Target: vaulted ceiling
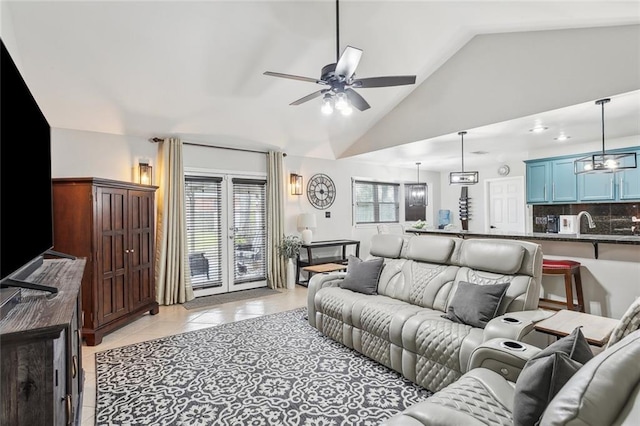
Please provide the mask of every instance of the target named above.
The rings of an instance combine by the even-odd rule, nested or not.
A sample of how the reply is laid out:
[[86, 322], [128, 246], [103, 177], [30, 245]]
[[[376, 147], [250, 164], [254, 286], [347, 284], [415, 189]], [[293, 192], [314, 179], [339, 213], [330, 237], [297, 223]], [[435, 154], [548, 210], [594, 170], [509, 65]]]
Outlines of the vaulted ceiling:
[[[368, 1], [344, 0], [340, 2], [340, 49], [350, 45], [364, 50], [357, 72], [358, 77], [416, 74], [416, 85], [358, 90], [372, 108], [346, 117], [321, 115], [320, 98], [294, 107], [288, 104], [320, 88], [317, 84], [264, 76], [264, 70], [317, 78], [323, 66], [336, 61], [336, 8], [333, 0], [314, 1], [134, 1], [112, 2], [84, 1], [2, 1], [2, 37], [52, 127], [145, 137], [174, 135], [190, 141], [252, 149], [282, 149], [289, 154], [325, 158], [357, 158], [364, 161], [409, 166], [420, 156], [428, 157], [430, 170], [442, 169], [458, 159], [457, 130], [469, 130], [470, 151], [493, 150], [510, 140], [520, 142], [516, 156], [542, 143], [521, 130], [542, 119], [572, 134], [571, 143], [599, 138], [599, 111], [592, 106], [595, 96], [613, 96], [610, 115], [615, 138], [639, 134], [640, 86], [638, 67], [638, 58], [624, 49], [638, 49], [638, 45], [599, 46], [629, 60], [625, 67], [592, 57], [598, 71], [586, 66], [587, 75], [611, 68], [615, 83], [563, 90], [571, 81], [558, 81], [556, 93], [541, 93], [535, 83], [522, 88], [521, 96], [508, 86], [510, 77], [498, 76], [490, 69], [501, 49], [513, 49], [513, 40], [543, 31], [571, 44], [572, 30], [593, 32], [594, 45], [599, 40], [598, 29], [625, 27], [637, 33], [640, 22], [640, 8], [637, 1], [502, 1]], [[526, 69], [570, 69], [573, 52], [560, 50], [548, 56], [534, 49], [528, 57], [512, 58], [510, 63], [525, 64], [534, 56], [541, 62]], [[481, 69], [490, 76], [475, 83], [480, 88], [493, 78], [496, 96], [455, 91], [463, 86], [455, 77], [470, 62], [463, 85], [473, 84], [473, 72]], [[477, 144], [471, 147], [472, 129], [477, 129]], [[519, 43], [524, 53], [530, 48], [524, 37]], [[551, 63], [566, 53], [567, 64]]]

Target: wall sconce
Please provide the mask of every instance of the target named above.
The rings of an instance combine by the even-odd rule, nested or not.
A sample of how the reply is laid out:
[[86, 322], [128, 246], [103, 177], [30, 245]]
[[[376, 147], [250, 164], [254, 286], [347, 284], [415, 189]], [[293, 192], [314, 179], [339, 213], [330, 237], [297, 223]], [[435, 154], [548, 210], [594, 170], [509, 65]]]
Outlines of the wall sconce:
[[142, 184], [147, 185], [151, 185], [153, 181], [152, 172], [152, 166], [148, 163], [146, 163], [140, 162], [138, 167], [139, 175], [139, 183]]
[[291, 173], [290, 176], [290, 189], [291, 195], [302, 195], [303, 181], [302, 175], [294, 174], [296, 173]]

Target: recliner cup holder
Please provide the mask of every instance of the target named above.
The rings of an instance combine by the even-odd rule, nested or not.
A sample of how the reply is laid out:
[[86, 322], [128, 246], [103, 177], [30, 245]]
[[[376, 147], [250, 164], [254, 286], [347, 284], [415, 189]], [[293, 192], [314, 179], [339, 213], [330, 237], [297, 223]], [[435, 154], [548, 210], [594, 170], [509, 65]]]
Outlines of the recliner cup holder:
[[522, 351], [526, 350], [526, 346], [520, 342], [507, 340], [508, 341], [504, 341], [500, 342], [500, 346], [505, 349], [513, 351]]
[[502, 322], [510, 324], [521, 324], [522, 322], [522, 321], [516, 318], [510, 317], [505, 317], [501, 318], [501, 320]]

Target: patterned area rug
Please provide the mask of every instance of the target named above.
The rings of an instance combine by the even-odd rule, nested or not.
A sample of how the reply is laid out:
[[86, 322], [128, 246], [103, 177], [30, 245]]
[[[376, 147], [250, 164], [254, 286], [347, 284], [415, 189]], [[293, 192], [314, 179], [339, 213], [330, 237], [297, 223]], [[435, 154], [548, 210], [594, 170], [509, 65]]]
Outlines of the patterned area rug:
[[305, 321], [306, 307], [294, 310], [222, 325], [96, 353], [97, 396], [96, 425], [299, 425], [319, 426], [376, 425], [383, 420], [430, 396], [430, 392], [412, 383], [393, 371], [322, 335]]

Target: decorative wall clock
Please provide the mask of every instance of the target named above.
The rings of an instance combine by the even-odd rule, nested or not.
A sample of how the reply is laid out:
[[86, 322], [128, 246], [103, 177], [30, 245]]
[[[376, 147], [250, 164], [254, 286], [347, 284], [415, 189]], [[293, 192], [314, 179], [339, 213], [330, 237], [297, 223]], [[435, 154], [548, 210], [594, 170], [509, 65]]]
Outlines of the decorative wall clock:
[[334, 202], [336, 194], [336, 189], [334, 183], [329, 176], [320, 173], [314, 175], [309, 179], [307, 187], [307, 197], [310, 203], [317, 209], [325, 209], [330, 207]]
[[497, 171], [500, 176], [506, 176], [509, 174], [510, 170], [509, 166], [505, 164], [500, 166]]

